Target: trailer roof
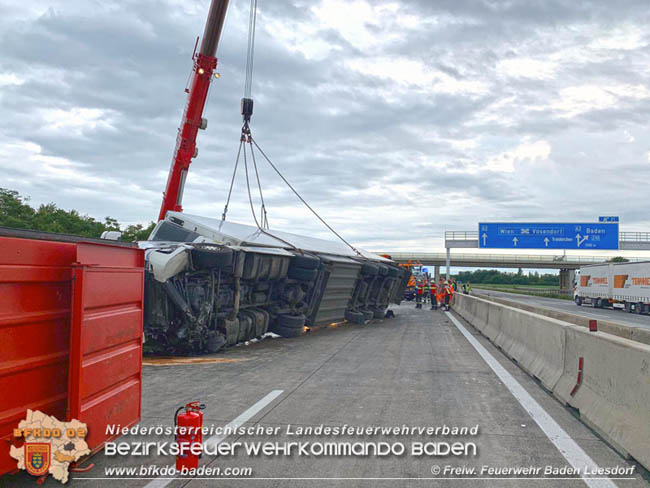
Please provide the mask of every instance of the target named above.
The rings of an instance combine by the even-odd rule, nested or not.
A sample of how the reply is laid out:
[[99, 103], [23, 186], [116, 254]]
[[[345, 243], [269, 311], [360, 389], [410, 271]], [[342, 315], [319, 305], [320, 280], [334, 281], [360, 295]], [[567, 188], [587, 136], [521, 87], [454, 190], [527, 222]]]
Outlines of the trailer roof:
[[[298, 249], [340, 256], [357, 257], [356, 253], [344, 243], [311, 237], [271, 229], [267, 229], [272, 236], [260, 231], [257, 227], [212, 218], [197, 216], [179, 212], [169, 211], [166, 215], [165, 220], [169, 220], [199, 234], [228, 244], [280, 248], [289, 249], [288, 243]], [[374, 260], [390, 262], [391, 261], [379, 255], [357, 248], [363, 257]]]

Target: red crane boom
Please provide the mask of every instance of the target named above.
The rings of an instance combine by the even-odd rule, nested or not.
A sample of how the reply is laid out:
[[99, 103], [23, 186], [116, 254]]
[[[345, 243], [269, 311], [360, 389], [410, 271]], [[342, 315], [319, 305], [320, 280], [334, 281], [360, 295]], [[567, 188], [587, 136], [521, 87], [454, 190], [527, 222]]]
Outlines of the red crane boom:
[[207, 128], [207, 121], [202, 116], [212, 76], [217, 65], [216, 51], [223, 27], [229, 0], [212, 0], [199, 52], [193, 55], [193, 70], [190, 88], [186, 90], [188, 97], [178, 134], [174, 154], [158, 219], [163, 220], [168, 210], [182, 211], [182, 199], [185, 182], [191, 161], [197, 154], [196, 140], [198, 130]]

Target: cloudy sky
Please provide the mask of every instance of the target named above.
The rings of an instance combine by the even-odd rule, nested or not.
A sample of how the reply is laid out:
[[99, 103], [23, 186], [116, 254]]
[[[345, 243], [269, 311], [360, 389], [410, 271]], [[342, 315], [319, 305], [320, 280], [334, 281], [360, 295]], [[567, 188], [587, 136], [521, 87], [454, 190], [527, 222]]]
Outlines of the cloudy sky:
[[[422, 0], [418, 1], [259, 0], [253, 96], [256, 105], [251, 127], [258, 142], [307, 200], [350, 241], [369, 249], [405, 250], [441, 248], [444, 230], [475, 230], [479, 220], [595, 220], [598, 215], [621, 215], [622, 230], [650, 230], [647, 183], [650, 179], [650, 139], [648, 135], [650, 107], [650, 8], [647, 1]], [[195, 38], [202, 32], [210, 0], [106, 0], [26, 1], [0, 0], [0, 186], [17, 190], [37, 204], [51, 202], [102, 219], [109, 214], [124, 223], [148, 222], [157, 216], [182, 111]], [[218, 52], [220, 79], [213, 82], [205, 113], [210, 125], [198, 135], [199, 156], [192, 164], [184, 198], [185, 212], [218, 218], [222, 212], [233, 167], [241, 125], [238, 102], [243, 93], [249, 0], [232, 0]], [[271, 227], [328, 238], [328, 234], [267, 167], [261, 168]], [[229, 216], [234, 222], [251, 223], [244, 179], [240, 174]]]

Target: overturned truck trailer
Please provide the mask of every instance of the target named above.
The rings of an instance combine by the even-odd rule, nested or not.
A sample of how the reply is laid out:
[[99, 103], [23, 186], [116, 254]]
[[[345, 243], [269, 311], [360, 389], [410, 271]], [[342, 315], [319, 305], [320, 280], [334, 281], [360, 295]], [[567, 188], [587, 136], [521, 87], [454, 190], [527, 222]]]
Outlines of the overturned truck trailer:
[[213, 353], [223, 348], [264, 335], [268, 330], [284, 337], [297, 337], [307, 327], [316, 327], [346, 320], [357, 323], [383, 317], [390, 303], [399, 304], [410, 276], [409, 271], [380, 256], [359, 250], [360, 255], [344, 244], [277, 231], [266, 234], [255, 227], [170, 211], [156, 226], [149, 240], [138, 243], [146, 250], [145, 320], [145, 351], [156, 354], [190, 354]]

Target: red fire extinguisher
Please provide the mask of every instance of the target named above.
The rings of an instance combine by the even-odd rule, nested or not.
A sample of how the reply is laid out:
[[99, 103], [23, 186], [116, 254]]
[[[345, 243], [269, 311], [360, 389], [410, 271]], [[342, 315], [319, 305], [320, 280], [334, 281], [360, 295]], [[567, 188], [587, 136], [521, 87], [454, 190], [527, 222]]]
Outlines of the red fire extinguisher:
[[[206, 406], [198, 402], [190, 402], [183, 407], [179, 407], [175, 412], [174, 421], [176, 436], [176, 441], [181, 449], [181, 451], [176, 458], [176, 468], [179, 472], [184, 469], [188, 470], [197, 468], [200, 455], [192, 454], [189, 449], [192, 444], [202, 444], [202, 437], [203, 413], [201, 412]], [[184, 409], [185, 411], [179, 415], [179, 412]]]

